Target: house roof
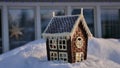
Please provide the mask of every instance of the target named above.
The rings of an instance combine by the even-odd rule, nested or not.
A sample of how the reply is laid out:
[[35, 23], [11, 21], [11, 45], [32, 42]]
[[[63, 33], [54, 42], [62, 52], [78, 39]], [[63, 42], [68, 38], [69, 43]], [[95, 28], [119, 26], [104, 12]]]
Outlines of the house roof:
[[64, 36], [62, 35], [66, 36], [73, 35], [75, 29], [79, 23], [83, 23], [82, 24], [85, 30], [88, 37], [92, 37], [92, 35], [87, 25], [83, 15], [82, 14], [80, 15], [76, 15], [62, 16], [56, 16], [52, 18], [48, 25], [43, 34], [43, 37], [52, 36], [62, 36], [60, 35]]
[[120, 0], [0, 0], [0, 2], [120, 2]]
[[50, 22], [50, 23], [44, 32], [45, 33], [51, 33], [49, 34], [58, 33], [70, 33], [73, 27], [79, 16], [77, 15], [72, 15], [70, 16], [57, 16], [53, 17], [51, 21]]

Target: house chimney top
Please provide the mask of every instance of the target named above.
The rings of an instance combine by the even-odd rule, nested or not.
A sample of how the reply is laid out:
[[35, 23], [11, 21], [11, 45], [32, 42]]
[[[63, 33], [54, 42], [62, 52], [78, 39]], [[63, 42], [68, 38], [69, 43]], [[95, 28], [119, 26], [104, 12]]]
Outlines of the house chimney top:
[[52, 15], [53, 13], [53, 17], [55, 17], [55, 11], [53, 11]]
[[81, 8], [81, 15], [83, 15], [83, 8]]

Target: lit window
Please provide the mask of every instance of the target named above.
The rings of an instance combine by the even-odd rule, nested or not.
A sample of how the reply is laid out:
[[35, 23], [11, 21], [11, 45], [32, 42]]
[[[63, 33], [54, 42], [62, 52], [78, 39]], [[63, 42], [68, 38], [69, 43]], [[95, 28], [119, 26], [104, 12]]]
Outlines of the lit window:
[[83, 52], [77, 52], [76, 55], [76, 62], [79, 62], [84, 60], [84, 56]]
[[58, 60], [58, 56], [57, 52], [50, 51], [50, 60]]
[[68, 61], [68, 56], [66, 52], [59, 52], [59, 60], [66, 62]]
[[59, 50], [67, 50], [67, 44], [66, 39], [61, 37], [61, 38], [58, 39], [58, 46]]
[[49, 48], [52, 50], [57, 50], [57, 43], [55, 38], [51, 38], [53, 39], [49, 39]]

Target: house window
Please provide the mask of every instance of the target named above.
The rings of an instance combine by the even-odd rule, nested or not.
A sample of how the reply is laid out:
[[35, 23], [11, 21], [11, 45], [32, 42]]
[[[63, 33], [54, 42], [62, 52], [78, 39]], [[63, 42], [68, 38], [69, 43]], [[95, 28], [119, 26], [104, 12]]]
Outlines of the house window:
[[13, 8], [11, 8], [13, 7], [9, 8], [8, 12], [8, 16], [9, 30], [9, 37], [10, 49], [13, 49], [20, 46], [25, 44], [29, 42], [34, 40], [35, 38], [35, 16], [34, 18], [35, 14], [34, 16], [34, 10], [31, 8], [15, 8], [17, 7]]
[[[92, 34], [94, 35], [94, 9], [90, 8], [85, 8], [83, 11], [84, 16], [87, 24]], [[72, 11], [72, 15], [80, 14], [81, 13], [81, 9], [77, 8], [74, 8]]]
[[54, 38], [50, 38], [49, 41], [49, 48], [52, 50], [57, 50], [57, 40]]
[[102, 37], [107, 38], [120, 38], [120, 28], [119, 30], [120, 26], [120, 9], [118, 8], [102, 8], [101, 13], [101, 17], [102, 21], [101, 19], [102, 24], [101, 22], [102, 26]]
[[68, 61], [68, 56], [66, 52], [59, 52], [59, 60], [66, 62]]
[[84, 53], [82, 52], [76, 52], [76, 62], [79, 62], [84, 60]]
[[1, 15], [1, 8], [0, 10], [0, 55], [2, 52], [2, 23], [1, 18], [2, 20]]
[[58, 49], [61, 50], [67, 50], [67, 42], [65, 38], [64, 37], [60, 37], [58, 40]]
[[50, 60], [58, 60], [58, 53], [56, 52], [50, 51]]
[[83, 41], [82, 37], [78, 37], [76, 40], [76, 44], [77, 48], [81, 48], [83, 45]]
[[41, 17], [41, 30], [42, 32], [40, 33], [44, 33], [43, 32], [47, 26], [53, 16], [52, 12], [53, 13], [54, 10], [56, 16], [65, 15], [65, 10], [63, 8], [57, 9], [50, 8], [52, 9], [48, 8], [43, 8], [42, 10], [42, 7], [40, 11]]

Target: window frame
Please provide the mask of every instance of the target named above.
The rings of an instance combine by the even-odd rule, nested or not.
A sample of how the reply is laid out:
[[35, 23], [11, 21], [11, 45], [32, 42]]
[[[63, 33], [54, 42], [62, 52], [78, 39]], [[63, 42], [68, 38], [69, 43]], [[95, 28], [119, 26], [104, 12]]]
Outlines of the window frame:
[[[66, 52], [59, 52], [59, 60], [64, 62], [68, 62], [68, 53]], [[61, 55], [63, 56], [60, 56]], [[65, 55], [65, 56], [64, 57], [64, 55]], [[67, 60], [64, 60], [65, 59]]]
[[[58, 60], [58, 53], [54, 51], [50, 51], [50, 56], [50, 60], [54, 60], [52, 61]], [[51, 55], [52, 53], [53, 55], [52, 57]], [[56, 57], [54, 56], [56, 53]]]
[[[57, 39], [55, 37], [51, 37], [50, 39], [49, 37], [49, 49], [53, 50], [57, 50]], [[53, 47], [52, 49], [51, 46], [55, 46], [55, 48]], [[51, 42], [52, 40], [52, 44]], [[53, 44], [53, 42], [54, 42], [54, 43]]]
[[[7, 8], [8, 21], [8, 25], [9, 23], [9, 10], [13, 10], [11, 9], [16, 10], [18, 9], [19, 10], [29, 9], [28, 10], [30, 9], [34, 11], [34, 25], [35, 29], [34, 27], [35, 31], [35, 39], [37, 39], [36, 34], [37, 36], [37, 31], [36, 33], [37, 27], [36, 29], [38, 22], [37, 24], [36, 17], [37, 19], [36, 14], [36, 8], [35, 7], [37, 6], [23, 6], [25, 7], [21, 6], [17, 6], [15, 7], [11, 6]], [[8, 26], [9, 28], [9, 25]]]
[[[64, 37], [59, 37], [58, 40], [58, 44], [57, 42], [58, 46], [58, 50], [65, 50], [63, 51], [67, 50], [67, 39]], [[65, 41], [65, 44], [62, 42]], [[60, 43], [61, 40], [61, 45]], [[61, 47], [60, 48], [60, 46], [61, 46]], [[64, 49], [64, 47], [65, 47], [65, 48]]]
[[[9, 50], [11, 50], [10, 44], [10, 40], [9, 29], [9, 10], [29, 10], [29, 9], [33, 11], [34, 17], [33, 15], [34, 21], [34, 39], [33, 40], [37, 39], [36, 38], [37, 33], [36, 30], [37, 30], [36, 25], [37, 25], [36, 18], [36, 10], [35, 6], [23, 6], [25, 7], [21, 6], [19, 6], [13, 7], [15, 6], [11, 6], [7, 7], [7, 18], [8, 22], [7, 20], [8, 28], [8, 37], [9, 43], [8, 41], [9, 46]], [[30, 42], [30, 41], [29, 40], [29, 42]]]
[[[101, 17], [100, 15], [101, 23], [101, 37], [104, 38], [120, 38], [118, 37], [113, 36], [115, 37], [104, 37], [105, 33], [103, 33], [103, 29], [102, 26], [103, 28], [102, 23], [103, 23], [102, 20], [101, 16], [102, 16], [102, 10], [120, 10], [120, 7], [116, 6], [102, 6], [100, 10], [101, 10], [101, 14], [100, 13]], [[112, 28], [111, 26], [110, 28]], [[107, 27], [107, 29], [108, 29], [108, 28]], [[105, 32], [106, 32], [106, 31], [105, 30]], [[112, 33], [111, 34], [112, 36]]]

